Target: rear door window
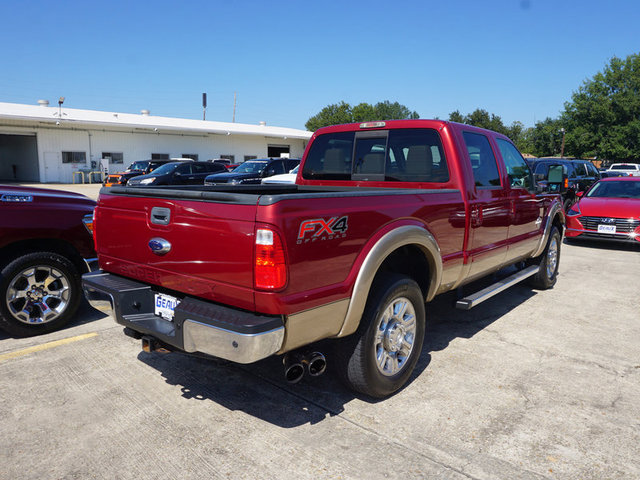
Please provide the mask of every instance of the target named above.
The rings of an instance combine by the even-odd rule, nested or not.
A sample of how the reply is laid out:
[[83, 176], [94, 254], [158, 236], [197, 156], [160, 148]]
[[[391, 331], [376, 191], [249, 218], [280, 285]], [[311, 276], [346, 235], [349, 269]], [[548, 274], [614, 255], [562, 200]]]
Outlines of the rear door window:
[[191, 164], [189, 161], [188, 163], [184, 163], [178, 166], [175, 171], [176, 173], [185, 174], [190, 174], [191, 172]]
[[492, 187], [501, 186], [500, 177], [495, 156], [491, 147], [488, 139], [485, 135], [472, 132], [463, 132], [463, 137], [467, 148], [471, 163], [476, 187]]

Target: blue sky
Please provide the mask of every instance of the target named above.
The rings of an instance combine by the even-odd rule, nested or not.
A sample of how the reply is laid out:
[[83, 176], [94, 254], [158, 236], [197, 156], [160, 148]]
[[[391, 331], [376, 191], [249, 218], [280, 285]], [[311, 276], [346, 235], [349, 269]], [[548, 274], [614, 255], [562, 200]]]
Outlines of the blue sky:
[[183, 1], [17, 1], [2, 0], [0, 8], [0, 102], [35, 104], [42, 97], [55, 105], [59, 96], [66, 96], [65, 107], [135, 113], [147, 108], [155, 115], [202, 119], [201, 93], [208, 92], [207, 120], [232, 121], [234, 95], [237, 91], [236, 122], [300, 128], [324, 106], [343, 100], [354, 105], [361, 102], [397, 101], [418, 112], [422, 118], [446, 118], [454, 109], [466, 114], [479, 107], [499, 115], [507, 125], [517, 120], [529, 127], [548, 116], [556, 117], [583, 81], [602, 70], [613, 56], [621, 57], [640, 52], [640, 0], [564, 0], [352, 1]]

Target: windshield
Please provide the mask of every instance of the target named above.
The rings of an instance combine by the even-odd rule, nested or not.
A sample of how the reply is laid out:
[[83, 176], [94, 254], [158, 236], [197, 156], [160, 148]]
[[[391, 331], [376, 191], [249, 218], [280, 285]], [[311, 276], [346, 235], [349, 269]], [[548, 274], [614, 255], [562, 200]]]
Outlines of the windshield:
[[171, 162], [173, 163], [168, 163], [161, 166], [154, 170], [153, 173], [159, 175], [163, 175], [172, 173], [177, 167], [181, 163], [177, 162]]
[[619, 181], [609, 181], [596, 183], [592, 189], [588, 192], [587, 197], [592, 198], [629, 198], [640, 199], [640, 181], [627, 181], [621, 180]]
[[255, 162], [249, 161], [240, 165], [232, 171], [235, 173], [244, 173], [259, 174], [263, 171], [267, 164], [267, 162]]
[[634, 170], [636, 169], [636, 165], [628, 164], [615, 164], [610, 167], [611, 170]]
[[147, 167], [149, 163], [148, 161], [136, 161], [131, 164], [128, 168], [129, 171], [136, 170], [145, 170]]
[[290, 170], [290, 172], [289, 173], [293, 174], [297, 174], [299, 167], [299, 165], [294, 168], [295, 169]]

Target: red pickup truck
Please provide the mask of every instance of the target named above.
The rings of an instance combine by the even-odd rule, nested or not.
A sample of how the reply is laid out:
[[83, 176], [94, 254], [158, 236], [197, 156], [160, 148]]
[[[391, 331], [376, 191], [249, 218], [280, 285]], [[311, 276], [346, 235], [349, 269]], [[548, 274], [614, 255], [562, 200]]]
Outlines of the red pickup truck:
[[77, 193], [0, 184], [0, 328], [15, 336], [28, 336], [50, 332], [63, 326], [73, 317], [82, 299], [81, 274], [97, 268], [97, 260], [91, 231], [93, 210], [96, 204], [93, 200]]
[[[95, 216], [95, 236], [101, 271], [84, 276], [85, 293], [95, 306], [109, 305], [127, 334], [143, 340], [143, 348], [205, 353], [241, 363], [250, 363], [275, 354], [284, 354], [287, 379], [297, 381], [306, 371], [315, 376], [325, 370], [325, 357], [311, 347], [320, 340], [333, 339], [331, 360], [348, 386], [373, 397], [385, 397], [405, 385], [420, 355], [425, 331], [425, 305], [436, 296], [512, 265], [519, 267], [512, 276], [458, 301], [457, 307], [467, 309], [527, 277], [538, 288], [549, 288], [556, 282], [565, 218], [559, 195], [539, 190], [524, 159], [508, 138], [494, 132], [440, 120], [401, 120], [332, 126], [316, 131], [307, 147], [295, 185], [209, 186], [176, 189], [115, 187], [101, 192]], [[561, 170], [559, 179], [549, 178], [549, 190], [563, 182]]]

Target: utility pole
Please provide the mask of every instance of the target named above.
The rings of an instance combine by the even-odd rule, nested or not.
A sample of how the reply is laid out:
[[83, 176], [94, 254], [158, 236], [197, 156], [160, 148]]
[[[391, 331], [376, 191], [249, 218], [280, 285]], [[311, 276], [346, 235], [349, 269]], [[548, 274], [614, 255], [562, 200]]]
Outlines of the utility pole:
[[206, 93], [202, 93], [202, 97], [203, 115], [203, 121], [206, 120], [206, 115], [207, 99], [207, 95]]
[[561, 153], [561, 157], [562, 159], [564, 155], [565, 139], [565, 129], [561, 127], [560, 131], [562, 134]]
[[236, 108], [237, 92], [234, 92], [234, 103], [233, 112], [232, 123], [235, 123], [235, 116]]

